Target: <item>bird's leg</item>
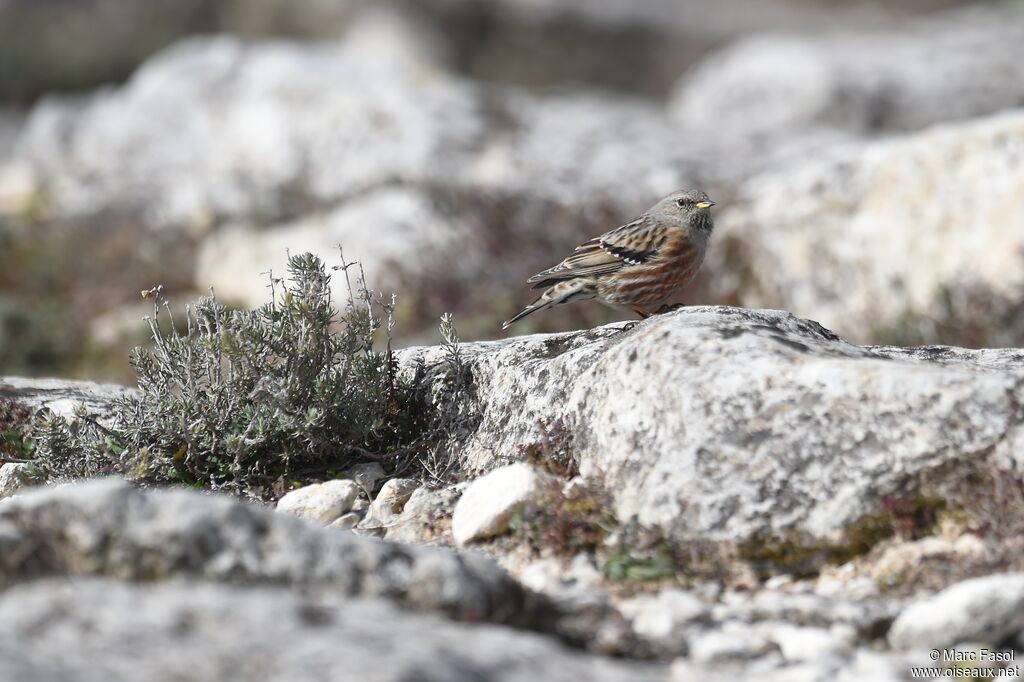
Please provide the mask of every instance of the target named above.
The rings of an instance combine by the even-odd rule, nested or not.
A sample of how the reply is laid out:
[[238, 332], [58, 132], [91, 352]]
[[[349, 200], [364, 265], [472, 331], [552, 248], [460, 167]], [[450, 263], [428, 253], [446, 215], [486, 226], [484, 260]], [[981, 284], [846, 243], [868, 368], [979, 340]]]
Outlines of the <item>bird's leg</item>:
[[656, 314], [662, 314], [680, 309], [687, 306], [683, 303], [677, 303], [672, 305], [666, 304], [662, 305], [656, 312]]
[[644, 309], [639, 306], [633, 305], [628, 306], [643, 319], [650, 317], [651, 313], [646, 312]]

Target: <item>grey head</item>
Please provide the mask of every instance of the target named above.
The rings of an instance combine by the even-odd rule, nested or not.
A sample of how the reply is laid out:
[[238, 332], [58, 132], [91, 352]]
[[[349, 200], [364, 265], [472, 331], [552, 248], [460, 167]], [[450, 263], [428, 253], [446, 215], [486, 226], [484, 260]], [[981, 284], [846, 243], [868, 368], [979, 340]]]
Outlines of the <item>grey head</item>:
[[679, 227], [695, 229], [709, 235], [713, 228], [713, 222], [710, 209], [715, 204], [704, 191], [688, 189], [675, 192], [661, 200], [646, 212], [648, 216], [663, 224], [675, 225]]

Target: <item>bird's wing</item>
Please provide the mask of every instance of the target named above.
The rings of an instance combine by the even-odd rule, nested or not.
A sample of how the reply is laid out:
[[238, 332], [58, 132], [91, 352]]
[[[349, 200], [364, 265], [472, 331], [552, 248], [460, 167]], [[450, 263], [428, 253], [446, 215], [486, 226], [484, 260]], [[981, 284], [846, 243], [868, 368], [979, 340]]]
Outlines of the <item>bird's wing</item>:
[[643, 217], [612, 230], [577, 247], [573, 253], [557, 265], [530, 277], [526, 282], [534, 284], [533, 288], [542, 288], [561, 280], [612, 273], [627, 266], [642, 264], [657, 254], [659, 248], [663, 242], [664, 229], [660, 228], [647, 218]]
[[628, 265], [639, 265], [647, 262], [656, 256], [667, 240], [668, 230], [648, 218], [644, 217], [614, 229], [599, 237], [598, 241], [605, 251], [621, 259]]

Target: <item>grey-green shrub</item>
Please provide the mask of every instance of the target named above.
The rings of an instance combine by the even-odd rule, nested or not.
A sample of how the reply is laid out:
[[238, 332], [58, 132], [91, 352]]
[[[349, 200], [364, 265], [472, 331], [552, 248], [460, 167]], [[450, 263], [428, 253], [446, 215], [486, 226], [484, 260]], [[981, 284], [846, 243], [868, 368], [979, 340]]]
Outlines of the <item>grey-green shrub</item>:
[[442, 330], [451, 367], [440, 376], [445, 385], [428, 382], [422, 365], [400, 372], [391, 349], [393, 301], [370, 293], [359, 275], [352, 284], [353, 263], [337, 267], [349, 283], [349, 296], [341, 312], [332, 303], [330, 276], [319, 258], [306, 254], [289, 258], [289, 280], [270, 279], [270, 302], [254, 311], [229, 310], [210, 295], [187, 309], [186, 331], [180, 334], [159, 288], [145, 293], [154, 300], [151, 349], [135, 348], [130, 359], [138, 379], [139, 395], [122, 398], [116, 405], [113, 426], [108, 429], [83, 414], [72, 426], [57, 416], [41, 417], [34, 430], [37, 464], [49, 477], [74, 477], [119, 472], [148, 483], [176, 482], [263, 497], [274, 497], [295, 480], [309, 480], [333, 475], [358, 461], [379, 460], [393, 474], [448, 477], [454, 466], [443, 454], [445, 441], [472, 419], [458, 400], [465, 378], [450, 317], [442, 318]]

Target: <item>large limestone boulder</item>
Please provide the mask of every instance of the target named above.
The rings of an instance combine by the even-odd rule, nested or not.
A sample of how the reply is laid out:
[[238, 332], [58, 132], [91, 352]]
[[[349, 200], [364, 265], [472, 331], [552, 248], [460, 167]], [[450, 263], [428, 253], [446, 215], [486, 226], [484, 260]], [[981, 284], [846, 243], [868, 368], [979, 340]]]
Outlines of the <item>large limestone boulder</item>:
[[1024, 112], [1012, 112], [970, 122], [937, 127], [908, 137], [850, 146], [782, 172], [767, 172], [745, 184], [742, 199], [721, 214], [708, 266], [716, 274], [707, 280], [718, 295], [741, 301], [744, 305], [781, 307], [820, 320], [823, 324], [858, 341], [934, 339], [944, 326], [962, 342], [980, 345], [1019, 345], [1024, 335], [1018, 310], [1024, 298], [1024, 216], [1020, 199], [1024, 194]]
[[[1024, 351], [974, 351], [945, 348], [908, 349], [852, 346], [817, 324], [777, 311], [695, 307], [645, 320], [628, 332], [615, 325], [565, 335], [542, 335], [462, 346], [479, 416], [479, 428], [461, 445], [460, 456], [468, 468], [484, 472], [523, 455], [522, 447], [546, 442], [546, 426], [559, 422], [583, 476], [601, 485], [612, 496], [615, 515], [621, 523], [633, 519], [669, 538], [744, 543], [770, 538], [832, 543], [879, 509], [883, 497], [913, 494], [929, 479], [941, 480], [944, 472], [992, 466], [1021, 470], [1022, 417], [1019, 408], [1024, 389]], [[404, 362], [420, 358], [444, 372], [442, 351], [427, 348], [404, 351]]]

